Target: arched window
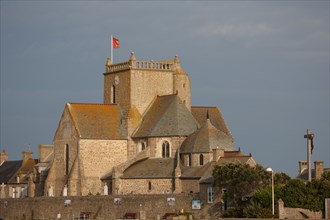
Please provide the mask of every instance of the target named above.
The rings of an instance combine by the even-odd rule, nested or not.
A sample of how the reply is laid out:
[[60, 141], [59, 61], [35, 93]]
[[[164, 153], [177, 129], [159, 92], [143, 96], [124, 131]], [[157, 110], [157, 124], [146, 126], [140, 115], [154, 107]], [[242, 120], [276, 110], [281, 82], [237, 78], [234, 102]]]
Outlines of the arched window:
[[202, 154], [200, 154], [200, 158], [199, 159], [200, 165], [204, 165], [204, 155]]
[[169, 158], [170, 156], [170, 146], [168, 141], [164, 141], [162, 145], [162, 157], [165, 158]]

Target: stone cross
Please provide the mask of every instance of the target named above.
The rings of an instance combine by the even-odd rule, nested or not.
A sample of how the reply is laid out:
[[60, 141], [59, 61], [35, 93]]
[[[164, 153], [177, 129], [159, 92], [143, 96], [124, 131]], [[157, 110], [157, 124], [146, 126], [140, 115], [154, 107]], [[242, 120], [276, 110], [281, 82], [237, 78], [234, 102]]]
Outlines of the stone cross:
[[314, 133], [309, 129], [308, 128], [305, 136], [304, 134], [304, 138], [308, 139], [307, 140], [307, 160], [308, 176], [308, 181], [311, 181], [312, 177], [311, 176], [311, 159], [312, 161], [311, 157], [313, 148], [313, 143]]
[[1, 191], [0, 198], [5, 198], [5, 190], [4, 187], [5, 189], [5, 185], [3, 182], [1, 185]]

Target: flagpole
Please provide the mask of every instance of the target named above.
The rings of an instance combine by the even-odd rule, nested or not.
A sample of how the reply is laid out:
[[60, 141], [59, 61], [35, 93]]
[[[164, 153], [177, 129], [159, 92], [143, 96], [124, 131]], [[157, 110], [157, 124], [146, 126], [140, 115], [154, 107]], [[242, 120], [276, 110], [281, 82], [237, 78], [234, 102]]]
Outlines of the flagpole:
[[111, 35], [111, 52], [110, 56], [111, 64], [113, 64], [113, 35]]

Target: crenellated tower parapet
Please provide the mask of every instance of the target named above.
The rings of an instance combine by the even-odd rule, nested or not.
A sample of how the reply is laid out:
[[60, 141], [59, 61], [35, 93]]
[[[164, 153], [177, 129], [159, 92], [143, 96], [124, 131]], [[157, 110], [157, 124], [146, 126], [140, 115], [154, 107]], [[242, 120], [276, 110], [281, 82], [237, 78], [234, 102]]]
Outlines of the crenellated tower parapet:
[[107, 58], [106, 65], [106, 70], [105, 74], [109, 74], [118, 72], [122, 71], [135, 70], [144, 70], [169, 71], [173, 71], [174, 67], [175, 61], [171, 60], [159, 61], [150, 61], [136, 60], [134, 53], [133, 51], [131, 54], [130, 60], [128, 61], [112, 64], [110, 58]]

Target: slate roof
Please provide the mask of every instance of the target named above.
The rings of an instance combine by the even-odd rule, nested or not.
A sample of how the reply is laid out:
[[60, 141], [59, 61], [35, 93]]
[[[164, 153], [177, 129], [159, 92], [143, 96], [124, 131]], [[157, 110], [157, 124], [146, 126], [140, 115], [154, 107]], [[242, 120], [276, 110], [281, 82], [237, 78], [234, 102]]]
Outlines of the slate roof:
[[1, 166], [0, 167], [0, 183], [8, 183], [13, 176], [18, 172], [22, 165], [23, 160], [18, 160], [16, 161], [7, 161], [3, 162]]
[[218, 147], [223, 149], [227, 151], [233, 150], [233, 141], [232, 137], [221, 131], [214, 126], [212, 124], [210, 120], [211, 119], [207, 119], [203, 126], [198, 130], [186, 138], [184, 142], [182, 144], [180, 150], [181, 153], [193, 153], [212, 152], [212, 150], [218, 148]]
[[164, 96], [158, 96], [144, 116], [142, 122], [133, 135], [133, 137], [157, 137], [180, 136], [187, 136], [197, 130], [200, 126], [191, 113], [182, 102], [180, 98], [176, 95], [166, 95]]
[[192, 167], [187, 167], [183, 166], [181, 167], [182, 171], [182, 175], [181, 178], [195, 178], [199, 179], [206, 173], [208, 173], [208, 170], [213, 170], [214, 162], [209, 162], [202, 166]]
[[[31, 159], [33, 158], [29, 159], [24, 163], [23, 164], [23, 160], [11, 161], [5, 161], [0, 167], [0, 185], [3, 181], [3, 183], [9, 183], [13, 182], [16, 183], [16, 181], [15, 177], [17, 173], [25, 175], [28, 174], [33, 171], [34, 166], [37, 162], [39, 160], [35, 159]], [[27, 180], [27, 178], [25, 177], [20, 181], [23, 182]]]
[[68, 103], [67, 106], [80, 137], [88, 139], [127, 139], [127, 133], [121, 124], [121, 114], [120, 110], [118, 106], [114, 104], [92, 104], [72, 103]]
[[221, 112], [218, 107], [198, 107], [196, 106], [191, 108], [191, 112], [194, 117], [202, 127], [206, 122], [208, 116], [210, 120], [213, 126], [214, 126], [219, 130], [223, 132], [228, 136], [232, 138], [233, 138], [231, 133], [227, 125], [226, 124]]
[[133, 164], [125, 170], [122, 177], [120, 178], [128, 178], [128, 179], [132, 178], [136, 179], [143, 178], [141, 179], [148, 178], [172, 178], [175, 167], [175, 159], [173, 158], [148, 158], [146, 159], [140, 160]]
[[[136, 162], [131, 165], [123, 172], [123, 176], [120, 178], [127, 179], [150, 179], [155, 178], [159, 179], [164, 178], [173, 178], [176, 165], [176, 158], [147, 158]], [[200, 179], [204, 183], [212, 180], [212, 173], [214, 166], [227, 163], [233, 163], [238, 162], [244, 164], [248, 162], [253, 156], [243, 154], [239, 151], [225, 152], [224, 157], [220, 158], [217, 162], [212, 161], [202, 166], [194, 166], [187, 167], [180, 164], [180, 167], [182, 171], [181, 179]]]

